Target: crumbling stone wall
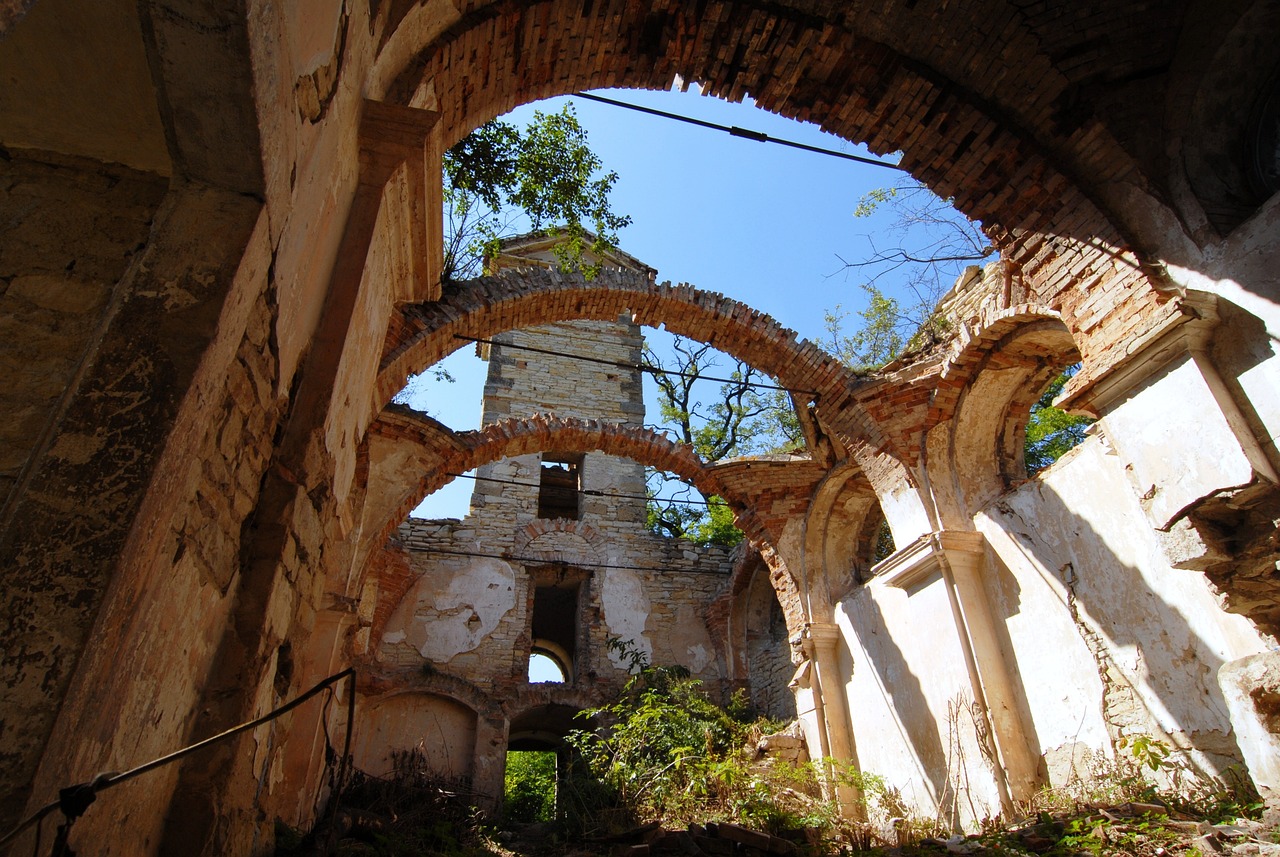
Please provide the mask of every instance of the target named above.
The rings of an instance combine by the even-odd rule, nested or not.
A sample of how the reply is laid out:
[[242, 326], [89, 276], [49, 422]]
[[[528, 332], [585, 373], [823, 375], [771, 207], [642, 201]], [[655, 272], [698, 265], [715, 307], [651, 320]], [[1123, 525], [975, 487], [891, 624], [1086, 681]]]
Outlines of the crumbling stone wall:
[[[712, 640], [710, 615], [717, 600], [728, 598], [735, 558], [727, 547], [703, 547], [650, 533], [645, 527], [645, 481], [642, 463], [598, 452], [581, 456], [574, 508], [566, 517], [542, 518], [539, 509], [541, 454], [505, 458], [479, 467], [470, 512], [463, 520], [427, 521], [409, 518], [384, 550], [378, 587], [364, 596], [377, 605], [369, 653], [377, 687], [361, 710], [382, 712], [381, 695], [420, 684], [424, 672], [436, 687], [440, 680], [460, 679], [487, 703], [482, 713], [511, 720], [523, 712], [531, 688], [528, 677], [537, 588], [566, 581], [576, 592], [569, 638], [574, 640], [565, 684], [535, 688], [554, 705], [595, 706], [607, 702], [623, 685], [632, 665], [609, 641], [619, 639], [650, 663], [684, 666], [714, 695], [726, 700], [730, 686], [750, 688], [757, 682], [775, 710], [786, 712], [777, 689], [764, 690], [779, 671], [776, 660], [790, 667], [786, 622], [769, 622], [771, 600], [779, 621], [782, 615], [766, 576], [746, 619], [766, 618], [765, 624], [750, 631], [750, 649], [740, 663], [727, 662], [723, 642]], [[638, 325], [622, 320], [561, 323], [505, 333], [481, 348], [489, 364], [481, 420], [487, 424], [542, 412], [638, 427], [645, 422], [640, 373], [641, 337]], [[389, 746], [365, 752], [364, 763], [379, 766]], [[477, 747], [476, 752], [497, 757], [499, 771], [504, 747]], [[601, 362], [575, 361], [575, 354]], [[406, 732], [410, 747], [419, 738]]]
[[[102, 6], [109, 29], [50, 0], [6, 4], [0, 60], [11, 72], [0, 108], [2, 159], [90, 158], [108, 173], [142, 155], [170, 189], [138, 258], [112, 287], [128, 295], [77, 385], [55, 393], [67, 405], [49, 448], [72, 456], [42, 459], [33, 481], [42, 495], [3, 522], [4, 604], [23, 643], [5, 646], [11, 676], [0, 714], [6, 728], [4, 819], [103, 769], [125, 767], [260, 712], [346, 660], [368, 612], [360, 538], [384, 544], [381, 520], [364, 529], [361, 451], [378, 441], [378, 409], [404, 380], [377, 364], [416, 329], [394, 302], [435, 300], [440, 152], [487, 118], [534, 97], [606, 85], [666, 87], [677, 73], [731, 98], [750, 92], [761, 105], [903, 156], [903, 165], [982, 222], [1027, 292], [1005, 301], [1062, 324], [1085, 362], [1066, 403], [1101, 415], [1119, 465], [1174, 578], [1204, 568], [1237, 609], [1274, 628], [1279, 313], [1275, 301], [1280, 198], [1237, 187], [1253, 114], [1242, 107], [1267, 90], [1276, 24], [1266, 3], [1218, 6], [1173, 0], [1155, 6], [1093, 2], [1017, 8], [1000, 0], [940, 6], [907, 2], [821, 6], [741, 1], [700, 9], [669, 3], [350, 4], [325, 0], [301, 15], [292, 4], [165, 2]], [[830, 467], [860, 474], [889, 518], [907, 569], [918, 535], [958, 536], [993, 499], [962, 491], [954, 441], [969, 377], [928, 356], [856, 383], [833, 368], [820, 397], [812, 461], [787, 463], [792, 511], [748, 528], [802, 592], [784, 605], [820, 605], [814, 623], [831, 623], [831, 586], [797, 530], [821, 531], [801, 501]], [[319, 722], [301, 715], [185, 765], [178, 800], [166, 801], [171, 776], [102, 796], [72, 836], [129, 854], [159, 850], [166, 812], [172, 848], [248, 854], [269, 840], [272, 815], [304, 820], [313, 808], [314, 758], [303, 776], [285, 758], [311, 758]], [[998, 619], [968, 639], [985, 653], [967, 687], [1017, 687], [1014, 665], [988, 656], [1001, 642], [995, 582], [952, 542], [920, 553], [952, 563], [957, 591]], [[211, 442], [237, 362], [266, 410]], [[4, 229], [3, 256], [40, 246], [35, 266], [56, 274], [66, 253]], [[988, 693], [1003, 761], [1018, 754], [1008, 724], [1029, 717]], [[955, 356], [981, 374], [989, 348], [1011, 331], [988, 324]], [[1182, 425], [1179, 471], [1159, 467], [1161, 444], [1146, 429]], [[91, 74], [35, 74], [8, 49], [24, 37], [23, 54], [94, 70]], [[1231, 704], [1237, 734], [1269, 735], [1258, 706]], [[101, 212], [119, 201], [121, 186], [84, 186]], [[572, 295], [591, 314], [610, 289], [603, 283]], [[172, 524], [200, 520], [201, 497], [220, 522], [207, 533]], [[1258, 777], [1269, 769], [1252, 739], [1240, 747]], [[242, 485], [229, 518], [214, 482]], [[683, 305], [661, 298], [652, 317], [683, 318]], [[84, 461], [79, 436], [111, 439]], [[85, 110], [103, 90], [122, 110]], [[1147, 555], [1143, 583], [1170, 577]], [[507, 328], [558, 320], [535, 310]], [[41, 116], [79, 119], [43, 133]], [[1017, 474], [1001, 473], [995, 491], [1017, 489]], [[784, 372], [781, 347], [760, 368]], [[269, 333], [245, 336], [259, 310]], [[201, 573], [191, 551], [217, 559]], [[1148, 389], [1177, 410], [1151, 408]], [[1233, 470], [1212, 466], [1226, 448]], [[549, 422], [528, 437], [554, 438]], [[1196, 396], [1174, 396], [1188, 378]], [[147, 124], [98, 120], [147, 116]], [[211, 582], [232, 579], [226, 597]]]
[[0, 317], [4, 325], [0, 339], [5, 354], [3, 366], [6, 383], [0, 399], [7, 416], [0, 437], [4, 452], [0, 462], [0, 495], [7, 510], [18, 500], [11, 494], [32, 471], [32, 456], [39, 456], [49, 441], [61, 399], [91, 354], [105, 318], [114, 310], [115, 286], [148, 238], [151, 221], [168, 185], [162, 177], [121, 168], [113, 169], [92, 161], [34, 152], [0, 161], [0, 207], [10, 214], [5, 223], [13, 245], [0, 262]]

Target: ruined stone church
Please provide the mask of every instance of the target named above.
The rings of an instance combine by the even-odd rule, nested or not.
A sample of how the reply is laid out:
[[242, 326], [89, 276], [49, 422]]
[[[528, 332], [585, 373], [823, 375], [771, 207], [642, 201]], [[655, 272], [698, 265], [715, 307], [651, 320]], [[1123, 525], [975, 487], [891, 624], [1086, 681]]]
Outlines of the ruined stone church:
[[[234, 738], [101, 792], [76, 823], [70, 841], [82, 854], [269, 854], [274, 824], [309, 825], [325, 792], [328, 738], [352, 726], [352, 757], [371, 770], [432, 732], [433, 763], [493, 790], [506, 748], [555, 738], [568, 713], [623, 671], [604, 641], [618, 635], [800, 717], [809, 749], [898, 783], [913, 806], [966, 822], [1007, 809], [1142, 735], [1165, 742], [1195, 772], [1245, 771], [1266, 798], [1280, 800], [1280, 579], [1277, 542], [1280, 405], [1280, 7], [1270, 0], [823, 2], [252, 0], [0, 0], [0, 360], [5, 372], [0, 449], [0, 828], [7, 830], [72, 785], [139, 765], [266, 713], [350, 666], [336, 705], [307, 704]], [[592, 279], [521, 265], [466, 282], [442, 282], [441, 154], [477, 126], [523, 102], [600, 87], [667, 88], [678, 77], [900, 156], [911, 173], [985, 226], [1000, 259], [965, 276], [944, 302], [942, 341], [863, 376], [733, 298], [666, 283], [627, 259]], [[709, 464], [637, 420], [634, 378], [619, 370], [579, 376], [600, 410], [584, 412], [559, 371], [519, 355], [529, 336], [591, 338], [611, 354], [635, 350], [635, 325], [660, 325], [750, 363], [794, 392], [804, 453]], [[658, 467], [729, 503], [750, 549], [698, 552], [641, 532], [641, 467]], [[460, 433], [392, 402], [409, 378], [474, 340], [493, 341], [485, 426]], [[1029, 408], [1063, 367], [1079, 363], [1058, 404], [1098, 420], [1081, 446], [1030, 477], [1020, 453]], [[481, 475], [469, 517], [430, 525], [405, 518], [427, 493], [471, 470]], [[551, 655], [567, 680], [545, 687], [526, 680], [531, 655]], [[896, 550], [876, 558], [882, 522]]]

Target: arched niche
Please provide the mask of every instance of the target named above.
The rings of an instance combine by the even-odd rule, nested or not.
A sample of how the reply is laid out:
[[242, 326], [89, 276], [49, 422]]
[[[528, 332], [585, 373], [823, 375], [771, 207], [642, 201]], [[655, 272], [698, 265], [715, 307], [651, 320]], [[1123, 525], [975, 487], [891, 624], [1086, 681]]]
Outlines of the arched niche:
[[787, 611], [782, 607], [769, 565], [757, 554], [752, 554], [741, 571], [748, 577], [744, 583], [735, 582], [736, 589], [730, 614], [729, 631], [731, 651], [730, 678], [735, 687], [748, 689], [751, 703], [761, 715], [788, 720], [796, 716], [794, 699], [787, 686], [795, 668], [792, 659], [791, 638], [799, 638], [801, 627], [789, 627]]
[[[805, 539], [805, 567], [812, 598], [825, 600], [825, 608], [834, 605], [865, 579], [877, 560], [875, 553], [881, 525], [889, 519], [877, 491], [861, 468], [852, 463], [834, 469], [816, 489], [806, 522]], [[900, 487], [918, 502], [918, 496], [909, 484]], [[901, 523], [894, 532], [894, 540], [906, 530]], [[911, 532], [904, 543], [919, 534]], [[820, 615], [815, 604], [814, 615]]]
[[1011, 312], [979, 330], [952, 363], [965, 378], [948, 431], [930, 433], [931, 481], [950, 481], [950, 491], [938, 493], [955, 505], [943, 512], [948, 526], [956, 526], [1011, 487], [1027, 478], [1023, 452], [1030, 409], [1046, 388], [1063, 370], [1081, 360], [1073, 338], [1061, 320], [1046, 310], [1042, 313]]
[[375, 698], [358, 697], [352, 751], [354, 766], [372, 776], [385, 777], [395, 773], [397, 762], [407, 754], [429, 771], [445, 780], [468, 780], [473, 774], [477, 724], [477, 713], [465, 704], [452, 698], [432, 693], [408, 691]]

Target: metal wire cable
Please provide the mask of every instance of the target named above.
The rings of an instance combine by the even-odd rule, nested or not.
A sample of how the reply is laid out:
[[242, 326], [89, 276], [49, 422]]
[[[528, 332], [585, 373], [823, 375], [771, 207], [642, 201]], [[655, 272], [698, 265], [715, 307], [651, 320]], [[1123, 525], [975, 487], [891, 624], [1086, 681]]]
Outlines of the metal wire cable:
[[[580, 493], [588, 496], [608, 498], [631, 499], [660, 502], [674, 503], [682, 505], [696, 505], [709, 506], [714, 505], [708, 500], [685, 500], [644, 495], [635, 495], [602, 491], [597, 489], [575, 489]], [[472, 479], [470, 480], [525, 487], [540, 488], [541, 484], [467, 474], [463, 473], [447, 473], [450, 477]], [[728, 505], [722, 502], [718, 505]]]
[[454, 333], [454, 338], [506, 349], [513, 349], [566, 358], [624, 369], [645, 372], [651, 374], [661, 374], [726, 383], [739, 384], [745, 387], [781, 391], [815, 397], [819, 395], [817, 391], [791, 388], [770, 384], [743, 381], [739, 379], [717, 377], [698, 373], [664, 369], [646, 364], [611, 360], [561, 352], [532, 346], [501, 342]]
[[726, 126], [711, 122], [588, 93], [578, 92], [574, 96], [706, 128], [726, 132], [733, 136], [760, 142], [774, 143], [797, 149], [903, 172], [907, 172], [906, 168], [889, 162], [773, 137], [762, 132], [746, 129], [736, 126]]

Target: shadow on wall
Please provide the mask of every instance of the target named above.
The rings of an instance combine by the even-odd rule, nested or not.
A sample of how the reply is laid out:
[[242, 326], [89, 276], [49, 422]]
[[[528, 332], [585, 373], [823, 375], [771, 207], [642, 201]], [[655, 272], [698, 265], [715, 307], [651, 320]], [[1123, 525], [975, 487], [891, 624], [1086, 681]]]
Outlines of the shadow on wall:
[[1010, 631], [1010, 622], [1033, 587], [1051, 589], [1092, 658], [1102, 684], [1101, 717], [1113, 746], [1125, 735], [1149, 735], [1184, 750], [1187, 763], [1201, 775], [1218, 776], [1242, 758], [1216, 674], [1223, 663], [1262, 649], [1257, 632], [1245, 618], [1224, 613], [1202, 574], [1170, 568], [1114, 456], [1107, 455], [1101, 443], [1089, 443], [1076, 455], [1005, 496], [978, 516], [979, 529], [986, 529], [984, 517], [1009, 536], [993, 544], [995, 610], [1001, 632], [1021, 679], [1041, 686], [1024, 685], [1036, 699], [1078, 700], [1077, 688], [1060, 688], [1062, 677], [1035, 661], [1037, 644], [1043, 648], [1050, 624], [1062, 621], [1060, 615]]
[[[903, 747], [928, 790], [928, 797], [937, 807], [938, 818], [953, 829], [961, 829], [958, 794], [952, 768], [959, 760], [953, 751], [957, 736], [949, 735], [945, 744], [939, 729], [939, 720], [932, 707], [921, 682], [895, 638], [878, 598], [905, 599], [911, 596], [902, 591], [885, 589], [875, 593], [864, 587], [840, 603], [854, 630], [858, 651], [846, 648], [842, 655], [848, 657], [855, 680], [864, 665], [872, 671], [874, 681], [884, 701], [887, 726], [896, 731]], [[871, 706], [857, 702], [857, 694], [853, 694], [854, 739], [864, 772], [885, 775], [891, 786], [902, 786], [892, 781], [904, 775], [891, 770], [883, 756], [889, 742], [877, 740], [874, 747], [866, 745], [876, 724], [867, 721], [873, 716]], [[931, 581], [918, 588], [945, 599], [940, 578], [935, 574]], [[930, 638], [927, 648], [936, 649], [955, 639], [944, 640]], [[920, 634], [907, 630], [917, 640]]]

